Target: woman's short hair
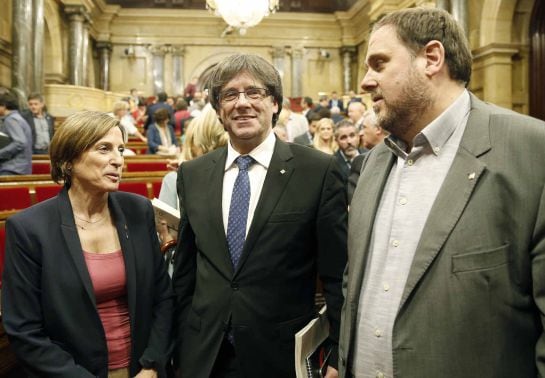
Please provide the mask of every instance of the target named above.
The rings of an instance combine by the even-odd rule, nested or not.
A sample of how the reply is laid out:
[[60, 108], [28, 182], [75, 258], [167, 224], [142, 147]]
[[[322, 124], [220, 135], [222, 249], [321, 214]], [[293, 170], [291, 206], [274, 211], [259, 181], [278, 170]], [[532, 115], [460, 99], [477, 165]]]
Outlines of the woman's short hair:
[[114, 103], [113, 108], [113, 112], [114, 114], [119, 111], [122, 110], [128, 110], [129, 108], [129, 104], [125, 101], [118, 101]]
[[161, 108], [156, 111], [155, 111], [153, 115], [155, 122], [159, 124], [166, 120], [170, 118], [170, 116], [168, 110], [164, 108]]
[[68, 188], [70, 187], [72, 174], [71, 167], [74, 161], [78, 159], [81, 155], [92, 147], [95, 143], [106, 135], [113, 128], [118, 126], [121, 131], [123, 136], [123, 140], [126, 140], [126, 133], [123, 127], [121, 127], [119, 121], [105, 113], [96, 111], [82, 111], [70, 115], [56, 130], [50, 145], [49, 150], [51, 165], [51, 175], [54, 182], [59, 183], [63, 183]]
[[183, 99], [178, 99], [175, 106], [176, 111], [187, 110], [188, 108], [188, 102]]
[[192, 147], [199, 147], [204, 154], [227, 144], [228, 136], [219, 120], [215, 111], [210, 104], [207, 104], [196, 118], [192, 119], [187, 128], [184, 144], [182, 151], [182, 160], [185, 161], [194, 159], [195, 157], [192, 151]]

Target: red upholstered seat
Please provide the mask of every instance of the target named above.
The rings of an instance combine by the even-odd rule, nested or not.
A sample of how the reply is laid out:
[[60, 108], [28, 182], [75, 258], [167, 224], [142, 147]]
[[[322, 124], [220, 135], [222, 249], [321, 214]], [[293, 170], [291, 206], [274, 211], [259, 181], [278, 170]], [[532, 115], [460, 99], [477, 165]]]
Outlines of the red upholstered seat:
[[160, 182], [153, 182], [152, 185], [153, 190], [153, 194], [155, 198], [159, 198], [160, 190], [161, 190], [162, 182], [158, 181]]
[[41, 202], [45, 200], [53, 197], [57, 195], [62, 188], [62, 186], [58, 185], [49, 185], [47, 186], [36, 186], [35, 190], [36, 196], [36, 200], [37, 202]]
[[148, 192], [146, 183], [142, 182], [121, 182], [119, 186], [119, 190], [138, 194], [148, 197]]
[[166, 161], [147, 161], [145, 162], [133, 162], [127, 163], [127, 172], [141, 172], [162, 171], [167, 171]]
[[32, 174], [50, 174], [50, 170], [51, 170], [49, 161], [45, 162], [32, 162]]
[[8, 187], [4, 188], [0, 188], [0, 210], [15, 210], [24, 209], [31, 206], [31, 199], [28, 187]]

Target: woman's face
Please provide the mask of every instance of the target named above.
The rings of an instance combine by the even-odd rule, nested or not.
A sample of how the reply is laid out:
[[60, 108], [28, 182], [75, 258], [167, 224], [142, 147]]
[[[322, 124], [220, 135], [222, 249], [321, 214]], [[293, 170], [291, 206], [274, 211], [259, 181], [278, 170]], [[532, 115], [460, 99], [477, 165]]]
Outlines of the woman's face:
[[122, 133], [119, 127], [114, 127], [103, 137], [87, 150], [78, 158], [73, 162], [72, 171], [72, 187], [76, 187], [93, 194], [98, 194], [117, 191], [121, 177], [124, 160], [123, 155], [124, 145]]
[[333, 135], [333, 130], [331, 125], [327, 123], [323, 123], [325, 124], [320, 125], [319, 130], [319, 134], [321, 138], [325, 141], [327, 141], [331, 139]]

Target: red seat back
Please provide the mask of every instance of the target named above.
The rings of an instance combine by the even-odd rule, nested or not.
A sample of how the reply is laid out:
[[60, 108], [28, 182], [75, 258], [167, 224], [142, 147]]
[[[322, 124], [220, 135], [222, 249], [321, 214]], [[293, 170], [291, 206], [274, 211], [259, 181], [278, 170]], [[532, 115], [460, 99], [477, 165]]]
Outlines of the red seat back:
[[138, 194], [148, 197], [148, 192], [146, 183], [140, 182], [121, 182], [119, 186], [119, 190]]
[[153, 190], [153, 194], [155, 198], [159, 198], [160, 190], [161, 190], [162, 182], [160, 181], [156, 182], [153, 182], [152, 185]]
[[162, 171], [167, 171], [166, 161], [149, 161], [147, 162], [133, 162], [127, 163], [127, 172], [141, 172]]
[[32, 162], [32, 174], [50, 174], [51, 169], [49, 161], [45, 162]]
[[0, 210], [17, 210], [24, 209], [31, 206], [31, 199], [28, 187], [7, 187], [5, 188], [0, 188]]
[[45, 200], [53, 197], [57, 195], [62, 188], [62, 186], [58, 185], [48, 185], [46, 186], [36, 186], [35, 190], [36, 196], [36, 200], [37, 202], [41, 202]]
[[4, 266], [5, 250], [5, 224], [3, 221], [0, 225], [0, 289], [2, 286], [2, 275]]

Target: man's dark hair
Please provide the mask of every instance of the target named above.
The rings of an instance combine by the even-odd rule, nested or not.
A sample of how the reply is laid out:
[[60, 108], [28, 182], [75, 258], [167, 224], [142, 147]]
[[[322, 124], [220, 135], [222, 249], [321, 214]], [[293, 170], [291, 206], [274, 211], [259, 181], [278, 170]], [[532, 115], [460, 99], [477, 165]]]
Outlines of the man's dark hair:
[[37, 100], [43, 103], [45, 102], [44, 99], [44, 98], [41, 93], [36, 92], [32, 92], [34, 93], [29, 94], [27, 98], [27, 101], [33, 100]]
[[459, 82], [467, 85], [471, 77], [472, 63], [472, 56], [468, 41], [462, 28], [447, 11], [437, 8], [425, 8], [420, 7], [399, 10], [388, 14], [373, 25], [373, 32], [382, 27], [390, 25], [396, 30], [398, 38], [411, 52], [415, 56], [429, 41], [436, 40], [441, 42], [445, 50], [445, 58], [451, 78]]
[[9, 92], [8, 93], [4, 93], [0, 94], [0, 106], [3, 106], [7, 108], [5, 109], [12, 110], [17, 110], [19, 109], [17, 97], [13, 94], [13, 93]]
[[164, 102], [166, 101], [168, 96], [166, 92], [160, 92], [157, 94], [158, 102]]
[[218, 112], [220, 108], [219, 96], [222, 89], [228, 82], [241, 73], [246, 73], [258, 80], [261, 81], [278, 106], [278, 111], [272, 116], [272, 126], [276, 123], [279, 114], [282, 108], [283, 99], [281, 78], [278, 72], [273, 65], [260, 56], [247, 54], [237, 54], [228, 57], [214, 66], [210, 74], [208, 83], [210, 87], [209, 96], [212, 107]]
[[303, 99], [303, 100], [307, 105], [310, 109], [312, 107], [313, 103], [313, 101], [311, 97], [305, 96]]
[[317, 112], [313, 111], [309, 111], [306, 116], [307, 119], [309, 124], [313, 122], [311, 121], [318, 121], [323, 118]]

